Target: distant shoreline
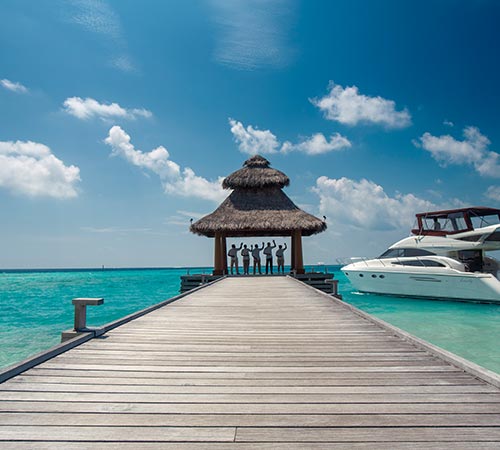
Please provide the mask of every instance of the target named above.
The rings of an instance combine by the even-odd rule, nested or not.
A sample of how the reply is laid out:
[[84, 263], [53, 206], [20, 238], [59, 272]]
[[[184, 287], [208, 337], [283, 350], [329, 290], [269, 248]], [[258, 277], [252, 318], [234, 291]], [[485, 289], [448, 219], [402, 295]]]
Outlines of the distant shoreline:
[[36, 272], [67, 272], [90, 271], [106, 271], [129, 270], [163, 270], [174, 269], [183, 270], [181, 269], [189, 270], [212, 269], [212, 267], [206, 266], [193, 267], [183, 266], [172, 266], [170, 267], [93, 267], [71, 268], [39, 268], [7, 269], [1, 268], [0, 273], [13, 273]]
[[[7, 268], [0, 268], [0, 274], [5, 273], [36, 273], [59, 272], [84, 272], [107, 271], [116, 271], [159, 270], [187, 270], [191, 271], [202, 270], [212, 270], [214, 266], [198, 266], [194, 267], [190, 266], [180, 266], [158, 267], [107, 267], [93, 267], [71, 268]], [[322, 264], [319, 266], [333, 267], [340, 266], [339, 264]], [[305, 264], [306, 268], [318, 267], [318, 264]]]

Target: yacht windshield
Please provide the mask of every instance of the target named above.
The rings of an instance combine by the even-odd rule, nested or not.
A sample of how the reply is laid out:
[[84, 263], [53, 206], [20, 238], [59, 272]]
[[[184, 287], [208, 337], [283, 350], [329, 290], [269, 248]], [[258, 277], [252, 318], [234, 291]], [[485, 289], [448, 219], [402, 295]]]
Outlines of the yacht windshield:
[[433, 255], [435, 254], [427, 250], [412, 248], [392, 248], [394, 249], [389, 249], [381, 255], [380, 255], [378, 259], [394, 258], [403, 257], [407, 257], [424, 256]]
[[496, 214], [490, 214], [492, 215], [475, 216], [471, 216], [471, 219], [474, 229], [485, 227], [487, 226], [500, 224], [500, 219], [498, 215]]
[[467, 231], [468, 227], [463, 212], [458, 212], [456, 213], [452, 213], [445, 216], [439, 217], [424, 217], [422, 222], [423, 230], [430, 230], [437, 231], [452, 232]]

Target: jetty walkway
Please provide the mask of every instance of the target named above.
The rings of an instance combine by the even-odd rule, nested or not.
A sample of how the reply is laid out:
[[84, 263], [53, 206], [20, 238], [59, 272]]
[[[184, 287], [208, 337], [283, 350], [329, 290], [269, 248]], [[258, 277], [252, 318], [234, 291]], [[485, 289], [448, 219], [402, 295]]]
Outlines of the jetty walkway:
[[500, 389], [468, 373], [353, 310], [341, 302], [287, 277], [226, 278], [191, 293], [178, 300], [65, 352], [7, 381], [0, 385], [0, 449], [143, 448], [148, 449], [261, 448], [285, 449], [322, 448], [369, 449], [418, 448], [491, 449], [500, 447]]

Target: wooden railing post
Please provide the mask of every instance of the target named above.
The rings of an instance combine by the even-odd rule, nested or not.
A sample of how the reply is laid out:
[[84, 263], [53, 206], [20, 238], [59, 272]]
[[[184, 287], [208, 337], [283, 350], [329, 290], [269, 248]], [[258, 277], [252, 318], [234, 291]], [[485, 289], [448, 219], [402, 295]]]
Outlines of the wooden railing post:
[[325, 279], [325, 283], [332, 284], [332, 290], [331, 295], [332, 295], [340, 299], [342, 299], [342, 294], [341, 296], [338, 292], [338, 286], [339, 280], [335, 279]]
[[82, 333], [90, 331], [86, 325], [86, 307], [89, 305], [100, 305], [104, 303], [104, 298], [76, 298], [72, 300], [74, 307], [74, 329], [62, 332], [61, 342], [64, 342], [77, 336]]
[[87, 305], [99, 305], [103, 304], [104, 300], [103, 298], [76, 298], [72, 300], [74, 307], [74, 331], [82, 331], [86, 330], [86, 309]]

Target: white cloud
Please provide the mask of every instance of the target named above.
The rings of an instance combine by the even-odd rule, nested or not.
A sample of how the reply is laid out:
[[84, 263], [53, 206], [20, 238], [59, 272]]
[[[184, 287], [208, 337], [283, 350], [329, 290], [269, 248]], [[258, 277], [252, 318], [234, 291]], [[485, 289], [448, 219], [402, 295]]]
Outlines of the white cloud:
[[130, 137], [120, 126], [113, 126], [109, 131], [108, 137], [105, 139], [105, 143], [111, 146], [113, 156], [120, 156], [135, 166], [149, 170], [159, 176], [166, 193], [188, 197], [195, 197], [218, 202], [222, 201], [229, 193], [221, 188], [222, 178], [212, 182], [195, 174], [193, 170], [188, 167], [183, 169], [176, 163], [170, 159], [169, 153], [165, 147], [161, 146], [149, 152], [143, 152], [134, 148], [130, 141]]
[[488, 150], [490, 142], [488, 138], [482, 134], [478, 128], [470, 126], [463, 129], [464, 140], [460, 141], [449, 135], [434, 136], [427, 132], [422, 135], [418, 141], [414, 141], [414, 145], [420, 146], [431, 153], [432, 157], [442, 165], [446, 166], [449, 164], [461, 165], [465, 164], [472, 165], [479, 174], [485, 176], [500, 177], [500, 156], [498, 153]]
[[129, 55], [125, 54], [122, 54], [118, 56], [110, 59], [110, 66], [125, 72], [133, 73], [138, 71], [134, 64], [133, 63]]
[[113, 8], [104, 0], [69, 0], [66, 20], [71, 23], [81, 26], [85, 31], [98, 35], [113, 55], [109, 59], [109, 65], [125, 72], [136, 72], [137, 70], [132, 62], [127, 49], [127, 43], [120, 18]]
[[500, 186], [490, 186], [487, 190], [485, 194], [486, 197], [490, 199], [495, 201], [500, 202]]
[[412, 194], [397, 194], [393, 197], [388, 196], [382, 186], [378, 185], [372, 181], [364, 179], [357, 181], [347, 178], [331, 179], [325, 176], [321, 176], [317, 180], [313, 191], [320, 197], [320, 212], [338, 223], [368, 230], [385, 230], [402, 229], [409, 230], [414, 220], [415, 213], [430, 210], [437, 209], [436, 205], [429, 201], [419, 198]]
[[81, 26], [88, 31], [106, 36], [117, 40], [122, 39], [123, 32], [119, 17], [106, 1], [102, 0], [70, 0], [70, 4], [74, 7], [73, 13], [70, 18], [70, 21]]
[[288, 141], [285, 142], [282, 147], [282, 152], [286, 153], [292, 151], [297, 151], [305, 153], [309, 155], [318, 155], [351, 147], [351, 142], [345, 137], [337, 133], [332, 134], [329, 140], [321, 133], [316, 133], [309, 138], [305, 139], [298, 143], [294, 144]]
[[409, 112], [406, 108], [401, 111], [396, 111], [396, 106], [394, 101], [385, 99], [379, 96], [375, 97], [370, 97], [359, 93], [358, 87], [354, 86], [344, 88], [340, 85], [330, 82], [328, 94], [320, 99], [311, 99], [310, 101], [322, 111], [327, 119], [339, 122], [346, 125], [356, 125], [359, 123], [364, 123], [382, 125], [388, 128], [403, 128], [411, 125], [411, 116]]
[[446, 119], [443, 122], [443, 124], [450, 127], [454, 127], [454, 123]]
[[65, 100], [63, 105], [65, 112], [78, 118], [86, 120], [97, 116], [103, 120], [115, 119], [119, 118], [126, 119], [135, 119], [138, 117], [143, 117], [148, 118], [152, 117], [152, 112], [143, 108], [126, 109], [122, 107], [117, 103], [109, 103], [111, 104], [100, 103], [94, 99], [90, 98], [70, 97]]
[[215, 53], [215, 60], [219, 63], [240, 70], [256, 70], [264, 67], [285, 67], [291, 60], [294, 53], [288, 41], [287, 33], [290, 26], [294, 7], [285, 0], [233, 0], [229, 2], [222, 0], [211, 0], [214, 13], [214, 20], [217, 25], [217, 39]]
[[305, 153], [309, 155], [317, 155], [349, 147], [351, 147], [350, 141], [345, 137], [337, 133], [332, 134], [329, 140], [321, 133], [317, 133], [297, 143], [287, 141], [282, 144], [270, 130], [260, 130], [250, 125], [246, 127], [240, 122], [233, 119], [229, 119], [229, 123], [231, 127], [231, 132], [235, 141], [238, 145], [239, 150], [243, 153], [252, 155], [259, 154], [288, 153], [292, 151], [296, 151]]
[[275, 135], [269, 130], [261, 130], [254, 128], [250, 125], [245, 128], [241, 122], [229, 119], [229, 121], [234, 139], [238, 144], [239, 150], [243, 153], [252, 155], [259, 154], [271, 154], [277, 152], [280, 144]]
[[4, 88], [13, 92], [20, 93], [26, 93], [29, 91], [28, 90], [25, 86], [18, 82], [13, 82], [7, 79], [1, 79], [0, 81], [0, 85], [4, 87]]
[[15, 193], [33, 197], [44, 196], [59, 198], [71, 198], [77, 196], [76, 184], [80, 179], [80, 169], [74, 165], [67, 166], [52, 154], [50, 148], [42, 144], [29, 141], [25, 142], [21, 141], [6, 141], [0, 143], [0, 187], [6, 188]]

